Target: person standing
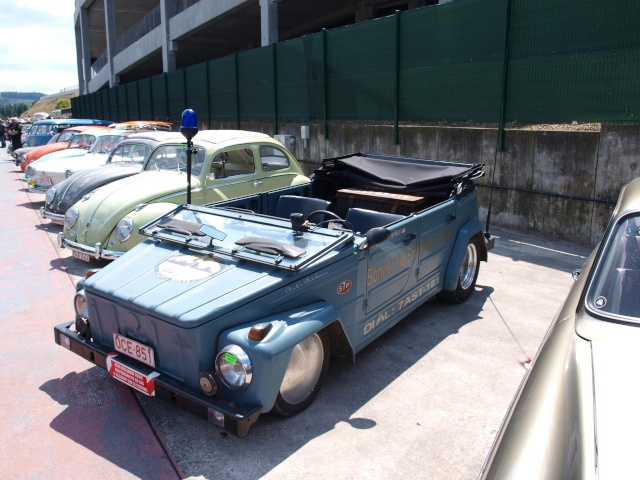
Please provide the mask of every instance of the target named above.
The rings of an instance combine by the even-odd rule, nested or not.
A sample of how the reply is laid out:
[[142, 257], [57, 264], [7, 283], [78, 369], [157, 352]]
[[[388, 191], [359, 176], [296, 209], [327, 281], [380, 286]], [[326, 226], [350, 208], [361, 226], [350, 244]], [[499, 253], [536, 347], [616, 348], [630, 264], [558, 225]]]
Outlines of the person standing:
[[20, 148], [21, 148], [21, 128], [17, 119], [18, 118], [12, 118], [7, 130], [11, 142], [12, 152]]
[[6, 129], [4, 121], [0, 119], [0, 148], [5, 148], [6, 146], [5, 133], [6, 135]]

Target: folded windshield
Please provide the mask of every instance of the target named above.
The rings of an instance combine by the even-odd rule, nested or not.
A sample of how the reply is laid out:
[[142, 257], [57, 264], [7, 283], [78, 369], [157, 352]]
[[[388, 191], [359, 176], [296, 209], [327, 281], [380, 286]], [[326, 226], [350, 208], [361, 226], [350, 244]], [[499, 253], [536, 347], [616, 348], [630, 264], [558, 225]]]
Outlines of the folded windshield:
[[289, 220], [272, 217], [268, 217], [234, 209], [200, 207], [189, 205], [180, 207], [175, 211], [143, 227], [141, 233], [157, 238], [224, 255], [293, 270], [297, 270], [310, 261], [353, 238], [353, 233], [349, 231], [320, 228], [302, 233], [294, 231]]

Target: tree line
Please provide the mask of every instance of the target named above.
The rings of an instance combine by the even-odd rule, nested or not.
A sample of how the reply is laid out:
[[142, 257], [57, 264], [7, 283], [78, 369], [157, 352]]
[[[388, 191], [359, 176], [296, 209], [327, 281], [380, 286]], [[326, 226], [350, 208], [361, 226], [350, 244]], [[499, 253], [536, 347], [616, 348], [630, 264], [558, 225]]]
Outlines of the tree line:
[[21, 103], [8, 105], [0, 106], [0, 118], [14, 117], [18, 117], [24, 112], [31, 107], [27, 105], [23, 102], [19, 102]]

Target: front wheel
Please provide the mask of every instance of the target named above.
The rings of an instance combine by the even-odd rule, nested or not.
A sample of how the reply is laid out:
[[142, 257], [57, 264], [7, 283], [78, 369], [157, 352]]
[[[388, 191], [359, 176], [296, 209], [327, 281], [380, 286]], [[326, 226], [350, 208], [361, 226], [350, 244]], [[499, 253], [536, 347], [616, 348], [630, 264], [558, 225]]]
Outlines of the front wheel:
[[329, 342], [326, 332], [322, 330], [309, 336], [294, 347], [273, 409], [275, 413], [285, 416], [292, 416], [298, 414], [309, 406], [316, 397], [328, 370], [329, 360]]
[[474, 290], [479, 271], [479, 255], [480, 247], [477, 235], [471, 239], [467, 247], [458, 278], [456, 289], [452, 291], [442, 291], [439, 296], [445, 300], [457, 303], [461, 303], [467, 300]]

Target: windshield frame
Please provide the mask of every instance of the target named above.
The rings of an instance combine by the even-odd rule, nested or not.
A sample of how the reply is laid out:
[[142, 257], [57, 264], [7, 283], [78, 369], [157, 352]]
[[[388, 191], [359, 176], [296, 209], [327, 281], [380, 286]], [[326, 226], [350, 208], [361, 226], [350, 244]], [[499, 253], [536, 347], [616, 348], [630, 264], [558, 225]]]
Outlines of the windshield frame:
[[[640, 323], [640, 296], [629, 295], [627, 291], [630, 285], [637, 285], [640, 280], [640, 211], [632, 211], [620, 216], [612, 225], [596, 260], [595, 267], [585, 291], [585, 308], [593, 315], [607, 320]], [[632, 303], [635, 297], [637, 304]]]
[[[164, 240], [213, 253], [293, 271], [297, 271], [326, 253], [354, 239], [354, 233], [349, 230], [324, 228], [320, 227], [300, 233], [294, 231], [290, 220], [258, 214], [249, 211], [223, 207], [201, 207], [193, 205], [181, 205], [172, 211], [141, 227], [139, 233], [153, 238]], [[172, 232], [162, 228], [160, 224], [174, 218], [178, 221], [206, 225], [221, 233], [224, 240], [214, 239], [207, 235], [190, 235], [186, 233]], [[292, 247], [304, 250], [301, 256], [290, 257], [283, 255], [260, 252], [251, 249], [250, 245], [244, 247], [241, 242], [248, 239], [263, 239], [267, 242], [278, 243], [283, 247]]]

